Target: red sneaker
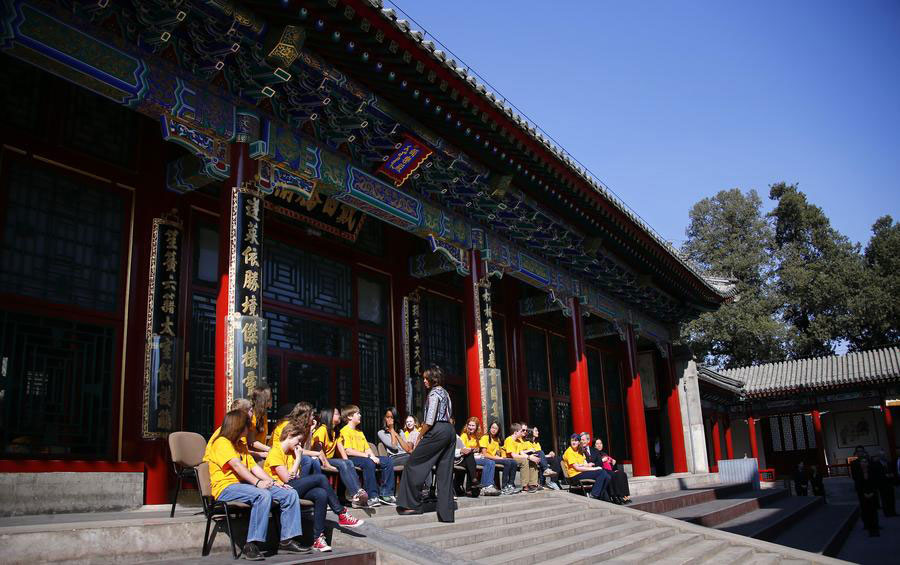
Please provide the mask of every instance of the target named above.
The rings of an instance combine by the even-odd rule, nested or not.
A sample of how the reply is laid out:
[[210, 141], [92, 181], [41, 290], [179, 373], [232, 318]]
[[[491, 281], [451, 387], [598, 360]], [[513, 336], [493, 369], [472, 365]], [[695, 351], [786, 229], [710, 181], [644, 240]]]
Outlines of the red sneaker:
[[312, 546], [312, 549], [321, 552], [328, 552], [332, 551], [332, 547], [327, 544], [324, 535], [320, 535], [315, 541]]
[[346, 512], [340, 514], [338, 522], [340, 526], [344, 527], [353, 528], [362, 525], [364, 522], [364, 520], [358, 519]]

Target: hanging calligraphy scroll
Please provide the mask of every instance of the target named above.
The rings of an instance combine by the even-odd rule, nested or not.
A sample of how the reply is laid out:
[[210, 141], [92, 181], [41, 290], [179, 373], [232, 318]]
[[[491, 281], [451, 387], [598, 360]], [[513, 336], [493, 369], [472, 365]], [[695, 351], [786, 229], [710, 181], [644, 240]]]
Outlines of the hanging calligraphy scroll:
[[402, 329], [403, 340], [402, 344], [405, 374], [406, 404], [407, 414], [417, 414], [421, 416], [424, 403], [424, 386], [421, 379], [422, 369], [422, 349], [420, 291], [416, 290], [409, 295], [403, 298], [403, 308]]
[[488, 426], [490, 421], [503, 422], [503, 411], [501, 377], [501, 371], [497, 367], [495, 338], [493, 324], [490, 285], [490, 279], [486, 277], [479, 283], [480, 295], [480, 323], [479, 327], [482, 357], [482, 394], [484, 410], [487, 420], [483, 425]]
[[162, 437], [178, 428], [181, 374], [180, 351], [181, 340], [178, 334], [178, 314], [182, 225], [174, 211], [161, 218], [154, 219], [152, 225], [145, 348], [142, 419], [142, 436], [147, 439]]
[[263, 229], [263, 196], [258, 190], [247, 185], [233, 188], [231, 207], [229, 269], [229, 319], [232, 330], [227, 333], [226, 402], [229, 406], [233, 399], [244, 397], [255, 387], [261, 376], [265, 380], [264, 365], [266, 357], [265, 340], [265, 322], [261, 316], [261, 291], [262, 279], [261, 272]]

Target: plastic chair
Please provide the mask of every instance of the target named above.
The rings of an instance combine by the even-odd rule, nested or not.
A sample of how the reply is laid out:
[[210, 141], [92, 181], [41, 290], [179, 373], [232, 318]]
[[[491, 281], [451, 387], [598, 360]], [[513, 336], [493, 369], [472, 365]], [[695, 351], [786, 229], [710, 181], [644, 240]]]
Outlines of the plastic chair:
[[181, 488], [183, 479], [196, 481], [195, 467], [202, 463], [206, 448], [206, 439], [201, 435], [194, 432], [181, 432], [170, 433], [168, 440], [174, 472], [177, 478], [170, 517], [174, 517], [174, 513]]

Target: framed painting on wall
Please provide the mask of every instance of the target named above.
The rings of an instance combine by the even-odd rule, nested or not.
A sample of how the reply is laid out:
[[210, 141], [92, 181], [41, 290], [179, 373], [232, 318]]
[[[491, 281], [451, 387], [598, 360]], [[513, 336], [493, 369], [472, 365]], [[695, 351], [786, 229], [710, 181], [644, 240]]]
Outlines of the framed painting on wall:
[[861, 410], [863, 411], [842, 412], [834, 413], [833, 418], [838, 445], [841, 448], [852, 448], [858, 445], [867, 446], [878, 445], [878, 438], [873, 410]]
[[655, 372], [654, 356], [652, 352], [647, 352], [638, 354], [638, 371], [641, 377], [640, 381], [644, 406], [646, 408], [658, 408], [658, 403], [657, 386]]

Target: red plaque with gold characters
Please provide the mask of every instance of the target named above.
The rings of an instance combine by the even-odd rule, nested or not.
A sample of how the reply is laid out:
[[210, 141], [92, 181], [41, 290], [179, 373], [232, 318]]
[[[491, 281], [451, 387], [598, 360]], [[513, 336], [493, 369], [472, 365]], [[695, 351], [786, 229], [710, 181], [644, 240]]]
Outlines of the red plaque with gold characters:
[[421, 142], [407, 135], [402, 142], [400, 142], [394, 153], [377, 170], [392, 179], [397, 187], [401, 186], [416, 169], [432, 154], [431, 150]]

